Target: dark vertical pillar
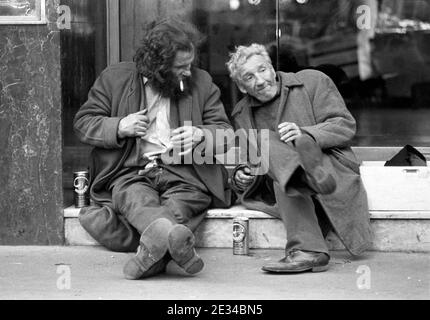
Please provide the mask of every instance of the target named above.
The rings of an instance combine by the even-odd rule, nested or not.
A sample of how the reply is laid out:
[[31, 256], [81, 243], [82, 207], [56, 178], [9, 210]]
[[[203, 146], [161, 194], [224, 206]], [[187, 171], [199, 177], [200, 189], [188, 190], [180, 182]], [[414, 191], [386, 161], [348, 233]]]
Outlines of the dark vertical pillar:
[[63, 243], [62, 191], [62, 173], [61, 104], [60, 53], [60, 43], [59, 32], [56, 25], [58, 0], [46, 0], [46, 6], [48, 25], [0, 25], [0, 202], [0, 245], [51, 245]]

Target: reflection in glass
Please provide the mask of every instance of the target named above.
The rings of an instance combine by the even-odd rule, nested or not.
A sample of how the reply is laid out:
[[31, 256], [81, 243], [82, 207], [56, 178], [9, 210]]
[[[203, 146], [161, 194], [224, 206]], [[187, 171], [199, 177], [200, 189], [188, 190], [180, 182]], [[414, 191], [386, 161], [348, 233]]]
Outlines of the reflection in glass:
[[[274, 66], [283, 71], [294, 72], [307, 68], [313, 68], [325, 73], [332, 78], [345, 100], [348, 107], [357, 120], [358, 130], [354, 145], [365, 146], [402, 146], [406, 144], [417, 146], [430, 146], [430, 140], [430, 110], [430, 0], [289, 0], [267, 1], [262, 0], [218, 1], [194, 1], [194, 21], [207, 36], [207, 42], [200, 53], [200, 65], [211, 73], [222, 92], [222, 98], [229, 114], [241, 95], [229, 79], [225, 65], [229, 53], [235, 46], [255, 42], [264, 44], [270, 51]], [[275, 30], [279, 26], [278, 39]]]
[[260, 43], [276, 43], [276, 1], [252, 0], [220, 0], [216, 1], [206, 0], [199, 0], [194, 2], [195, 9], [194, 14], [194, 22], [203, 33], [207, 36], [207, 40], [204, 46], [200, 49], [199, 62], [200, 66], [210, 72], [216, 84], [220, 87], [222, 94], [222, 100], [225, 105], [227, 113], [230, 114], [234, 105], [240, 100], [240, 93], [237, 89], [234, 83], [230, 81], [225, 63], [228, 61], [228, 55], [237, 45], [248, 44], [255, 42]]

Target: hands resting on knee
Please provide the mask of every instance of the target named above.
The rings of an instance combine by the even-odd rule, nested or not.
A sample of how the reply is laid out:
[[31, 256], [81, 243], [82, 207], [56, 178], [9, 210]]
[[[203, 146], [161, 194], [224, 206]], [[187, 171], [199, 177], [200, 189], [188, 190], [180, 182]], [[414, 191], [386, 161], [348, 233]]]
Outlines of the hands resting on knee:
[[281, 142], [282, 140], [285, 144], [286, 143], [293, 141], [302, 135], [302, 131], [296, 123], [288, 122], [284, 122], [278, 125], [278, 132], [280, 136]]

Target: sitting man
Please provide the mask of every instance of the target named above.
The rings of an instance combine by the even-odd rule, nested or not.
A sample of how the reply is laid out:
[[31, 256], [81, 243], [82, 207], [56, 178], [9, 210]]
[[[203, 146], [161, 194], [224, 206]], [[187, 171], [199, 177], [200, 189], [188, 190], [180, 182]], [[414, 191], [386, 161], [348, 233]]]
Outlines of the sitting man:
[[[220, 92], [208, 73], [192, 66], [200, 36], [194, 26], [172, 19], [168, 19], [150, 25], [134, 58], [134, 63], [126, 62], [111, 66], [102, 72], [89, 92], [88, 98], [74, 118], [74, 129], [80, 140], [95, 147], [92, 152], [90, 195], [93, 204], [80, 210], [80, 222], [92, 237], [112, 251], [138, 251], [124, 266], [124, 274], [127, 279], [137, 279], [152, 276], [165, 270], [167, 262], [172, 259], [189, 274], [195, 274], [203, 268], [203, 262], [194, 249], [195, 240], [193, 232], [202, 220], [208, 206], [229, 207], [232, 193], [228, 185], [228, 175], [223, 165], [202, 163], [196, 164], [192, 158], [188, 163], [184, 159], [198, 149], [203, 153], [215, 154], [215, 130], [232, 130], [220, 99]], [[171, 162], [173, 152], [176, 160]]]
[[234, 172], [232, 183], [239, 194], [242, 204], [249, 209], [260, 210], [282, 219], [287, 233], [286, 256], [278, 262], [267, 263], [262, 269], [269, 272], [286, 273], [309, 271], [324, 271], [328, 269], [329, 261], [329, 252], [325, 240], [328, 231], [333, 230], [352, 255], [359, 255], [369, 246], [371, 234], [366, 192], [362, 183], [356, 158], [349, 146], [356, 130], [356, 124], [334, 84], [327, 75], [315, 70], [303, 70], [296, 73], [275, 72], [268, 54], [264, 46], [256, 44], [248, 46], [240, 46], [231, 55], [227, 65], [231, 77], [245, 96], [235, 107], [232, 114], [236, 128], [241, 128], [262, 137], [262, 132], [266, 129], [268, 140], [261, 139], [261, 143], [253, 142], [254, 148], [261, 150], [265, 140], [268, 153], [261, 152], [262, 156], [267, 156], [267, 170], [257, 174], [251, 165], [239, 165]]

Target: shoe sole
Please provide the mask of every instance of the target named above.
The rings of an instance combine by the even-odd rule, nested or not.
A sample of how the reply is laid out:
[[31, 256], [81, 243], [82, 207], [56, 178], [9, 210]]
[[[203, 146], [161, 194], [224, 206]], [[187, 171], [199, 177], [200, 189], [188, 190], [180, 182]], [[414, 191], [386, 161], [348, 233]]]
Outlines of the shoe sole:
[[[172, 227], [172, 222], [164, 218], [160, 218], [151, 223], [142, 233], [140, 240], [140, 243], [144, 245], [149, 254], [144, 256], [138, 254], [129, 259], [123, 268], [123, 272], [126, 279], [135, 280], [140, 278], [159, 261], [164, 257], [167, 252], [167, 235]], [[129, 274], [127, 270], [139, 270], [138, 274]], [[158, 238], [159, 241], [153, 241]], [[159, 237], [164, 234], [165, 236]]]
[[328, 270], [329, 269], [329, 265], [324, 265], [326, 266], [320, 266], [314, 267], [310, 270], [313, 272], [323, 272]]
[[262, 270], [267, 272], [276, 273], [300, 273], [310, 271], [315, 273], [327, 271], [329, 269], [329, 265], [325, 265], [323, 266], [317, 266], [309, 268], [300, 269], [292, 270], [279, 270], [268, 268], [262, 267]]
[[323, 154], [322, 152], [310, 136], [304, 136], [297, 140], [295, 145], [305, 172], [312, 185], [311, 187], [315, 189], [318, 193], [323, 194], [329, 194], [333, 192], [336, 187], [336, 183], [332, 175], [326, 172], [323, 167]]
[[203, 269], [204, 265], [203, 261], [198, 255], [194, 248], [195, 242], [195, 238], [193, 234], [190, 229], [183, 225], [179, 224], [173, 227], [169, 234], [168, 239], [168, 244], [167, 244], [169, 252], [173, 260], [184, 270], [189, 274], [195, 274], [199, 272]]

